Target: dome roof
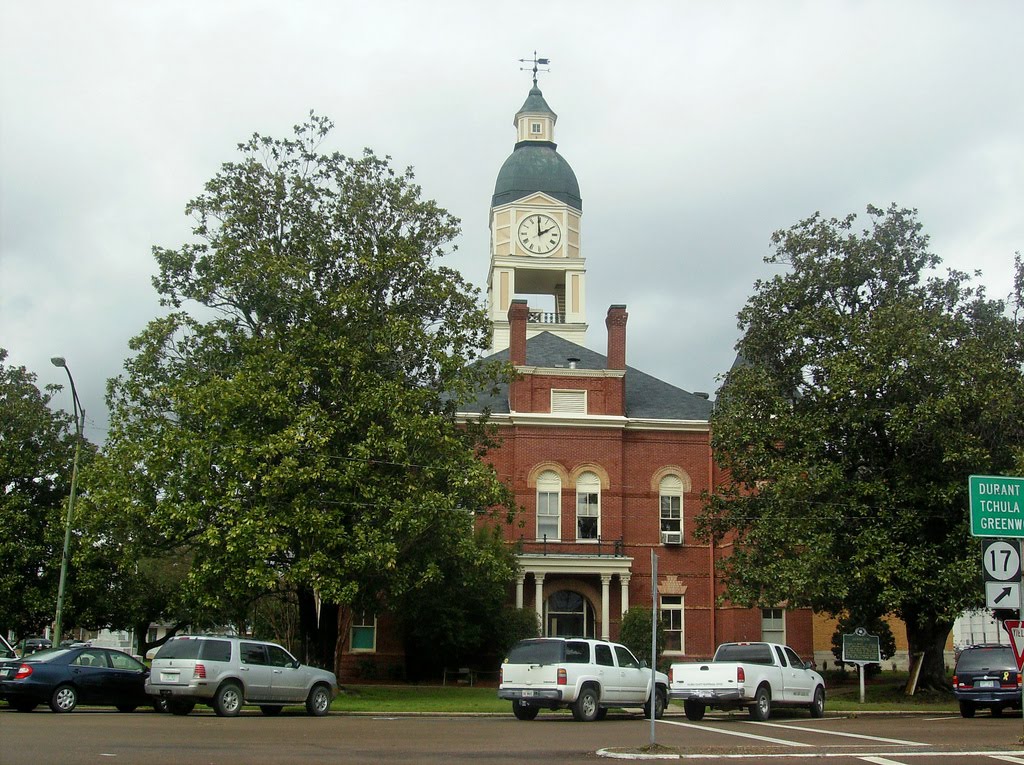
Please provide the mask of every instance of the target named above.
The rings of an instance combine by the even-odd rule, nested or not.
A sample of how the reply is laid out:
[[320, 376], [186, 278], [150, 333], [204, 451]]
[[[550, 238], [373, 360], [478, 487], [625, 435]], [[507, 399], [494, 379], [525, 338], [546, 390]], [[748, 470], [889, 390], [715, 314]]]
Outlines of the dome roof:
[[505, 161], [498, 174], [492, 199], [492, 207], [510, 203], [538, 192], [542, 192], [582, 212], [582, 202], [576, 176], [567, 161], [556, 152], [554, 143], [543, 141], [524, 141], [517, 144], [513, 152]]

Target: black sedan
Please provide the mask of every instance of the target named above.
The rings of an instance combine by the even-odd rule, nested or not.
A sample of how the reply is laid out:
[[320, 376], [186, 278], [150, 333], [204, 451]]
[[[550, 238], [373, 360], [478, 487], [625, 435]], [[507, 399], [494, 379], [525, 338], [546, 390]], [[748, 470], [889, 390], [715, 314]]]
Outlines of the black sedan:
[[149, 672], [148, 668], [124, 652], [92, 646], [80, 646], [71, 648], [59, 648], [40, 651], [24, 661], [6, 664], [0, 668], [0, 696], [16, 709], [25, 712], [31, 711], [42, 703], [47, 703], [54, 712], [71, 712], [78, 704], [112, 706], [123, 712], [132, 712], [139, 706], [153, 704], [153, 700], [145, 694], [145, 680]]

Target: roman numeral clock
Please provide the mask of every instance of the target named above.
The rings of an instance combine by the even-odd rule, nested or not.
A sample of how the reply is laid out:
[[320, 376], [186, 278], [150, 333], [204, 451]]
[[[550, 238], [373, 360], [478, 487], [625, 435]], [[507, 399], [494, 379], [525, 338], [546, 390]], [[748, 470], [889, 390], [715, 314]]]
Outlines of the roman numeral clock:
[[521, 247], [532, 254], [545, 255], [556, 249], [561, 241], [561, 230], [558, 223], [548, 215], [538, 214], [532, 214], [523, 219], [518, 228], [518, 236]]

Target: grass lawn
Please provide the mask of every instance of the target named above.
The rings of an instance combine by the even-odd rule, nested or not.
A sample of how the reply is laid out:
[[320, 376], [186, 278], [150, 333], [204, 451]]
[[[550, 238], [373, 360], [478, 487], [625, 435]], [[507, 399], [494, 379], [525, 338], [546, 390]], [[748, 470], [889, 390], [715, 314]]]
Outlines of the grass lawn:
[[498, 699], [496, 687], [441, 686], [398, 685], [349, 685], [345, 684], [332, 705], [332, 710], [350, 712], [464, 712], [510, 712], [510, 702]]
[[[333, 711], [396, 713], [402, 712], [439, 713], [510, 713], [510, 702], [498, 699], [495, 687], [404, 685], [346, 685], [331, 706]], [[826, 711], [893, 711], [953, 712], [959, 709], [951, 694], [919, 692], [913, 696], [906, 696], [904, 690], [907, 679], [906, 673], [885, 672], [866, 682], [865, 704], [860, 703], [859, 682], [856, 674], [850, 673], [843, 679], [830, 673], [826, 681]], [[682, 705], [674, 702], [669, 709], [673, 712], [681, 712]]]
[[858, 675], [853, 671], [841, 679], [831, 672], [826, 679], [826, 709], [832, 711], [958, 711], [959, 707], [952, 694], [952, 685], [948, 693], [937, 693], [933, 691], [917, 691], [912, 697], [904, 694], [908, 677], [906, 672], [884, 672], [865, 682], [865, 702], [861, 705]]

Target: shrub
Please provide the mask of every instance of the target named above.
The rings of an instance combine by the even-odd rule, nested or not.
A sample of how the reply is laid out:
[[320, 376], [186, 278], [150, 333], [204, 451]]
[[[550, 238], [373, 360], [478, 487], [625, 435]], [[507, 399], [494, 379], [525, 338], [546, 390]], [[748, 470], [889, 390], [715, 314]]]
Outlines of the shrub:
[[[627, 646], [639, 660], [647, 662], [648, 666], [653, 666], [651, 655], [652, 614], [651, 609], [639, 608], [631, 608], [623, 616], [620, 629], [620, 642]], [[659, 621], [656, 638], [657, 659], [661, 657], [665, 644], [664, 625]]]

